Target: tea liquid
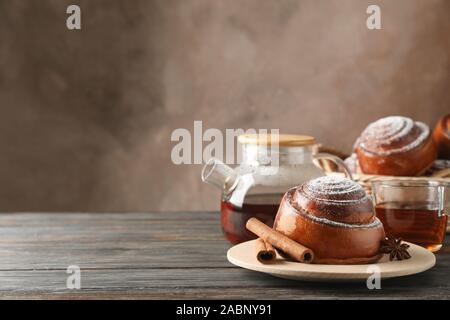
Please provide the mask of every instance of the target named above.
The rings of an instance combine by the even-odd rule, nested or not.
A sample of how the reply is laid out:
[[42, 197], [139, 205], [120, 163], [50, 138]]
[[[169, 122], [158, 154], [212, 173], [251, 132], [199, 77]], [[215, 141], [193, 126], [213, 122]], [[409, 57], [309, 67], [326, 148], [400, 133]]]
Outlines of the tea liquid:
[[248, 195], [246, 198], [242, 207], [238, 207], [227, 201], [222, 201], [221, 206], [221, 225], [226, 239], [234, 244], [257, 238], [254, 234], [247, 230], [245, 226], [247, 221], [251, 218], [255, 217], [272, 228], [283, 194], [265, 194], [263, 195]]
[[433, 208], [437, 207], [430, 203], [406, 203], [388, 202], [386, 203], [381, 203], [376, 206], [376, 214], [383, 224], [386, 235], [394, 237], [423, 246], [432, 252], [437, 251], [441, 248], [445, 237], [447, 222], [447, 215], [438, 216], [438, 210]]

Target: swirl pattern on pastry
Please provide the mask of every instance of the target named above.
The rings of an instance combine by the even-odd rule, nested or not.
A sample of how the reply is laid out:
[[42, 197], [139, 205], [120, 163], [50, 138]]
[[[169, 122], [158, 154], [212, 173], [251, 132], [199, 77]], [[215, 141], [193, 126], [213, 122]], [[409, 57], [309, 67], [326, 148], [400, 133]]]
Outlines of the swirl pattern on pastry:
[[290, 189], [285, 195], [280, 205], [275, 221], [274, 228], [294, 240], [313, 250], [315, 254], [315, 263], [345, 264], [362, 263], [369, 263], [375, 261], [380, 257], [379, 250], [380, 241], [385, 236], [382, 223], [376, 218], [372, 202], [363, 189], [357, 182], [341, 177], [327, 176], [311, 180], [297, 187]]
[[370, 174], [400, 176], [414, 176], [419, 175], [426, 171], [436, 159], [437, 155], [437, 150], [429, 128], [425, 123], [414, 121], [409, 118], [398, 116], [392, 116], [377, 120], [366, 128], [358, 139], [355, 145], [355, 152], [358, 158], [359, 166], [362, 172], [366, 174]]
[[400, 116], [390, 116], [378, 120], [372, 123], [364, 130], [359, 139], [359, 147], [366, 152], [381, 156], [385, 156], [409, 151], [421, 145], [430, 135], [430, 128], [424, 123], [420, 122], [416, 122], [409, 118]]
[[357, 183], [351, 180], [341, 177], [331, 176], [325, 176], [307, 182], [296, 189], [292, 196], [292, 205], [298, 210], [299, 214], [304, 214], [309, 218], [324, 223], [340, 227], [352, 228], [365, 227], [372, 224], [376, 225], [381, 222], [374, 217], [372, 203], [362, 187]]

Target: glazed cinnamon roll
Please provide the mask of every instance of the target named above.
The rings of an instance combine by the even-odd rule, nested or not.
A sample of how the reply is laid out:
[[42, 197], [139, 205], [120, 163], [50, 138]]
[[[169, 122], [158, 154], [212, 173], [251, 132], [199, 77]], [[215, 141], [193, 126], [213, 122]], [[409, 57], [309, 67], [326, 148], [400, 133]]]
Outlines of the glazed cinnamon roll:
[[432, 139], [429, 128], [425, 123], [420, 122], [416, 122], [409, 118], [398, 116], [390, 116], [379, 120], [369, 125], [363, 132], [357, 141], [355, 151], [358, 157], [359, 164], [362, 172], [368, 174], [390, 175], [397, 176], [414, 176], [423, 173], [434, 161], [437, 157], [437, 152], [436, 147]]
[[384, 229], [380, 221], [376, 218], [371, 200], [359, 184], [351, 180], [341, 177], [327, 176], [311, 180], [298, 187], [290, 189], [285, 195], [280, 205], [273, 228], [312, 250], [316, 253], [314, 263], [331, 264], [357, 264], [370, 263], [378, 260], [381, 256], [379, 252], [380, 241], [385, 237]]
[[450, 113], [440, 119], [435, 128], [433, 133], [433, 137], [438, 149], [439, 158], [444, 159], [450, 160]]

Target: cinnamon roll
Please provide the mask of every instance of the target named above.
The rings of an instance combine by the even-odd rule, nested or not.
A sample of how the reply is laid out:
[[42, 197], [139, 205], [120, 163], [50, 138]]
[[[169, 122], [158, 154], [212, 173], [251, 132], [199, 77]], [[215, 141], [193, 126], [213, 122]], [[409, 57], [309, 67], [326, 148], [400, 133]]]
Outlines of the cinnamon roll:
[[450, 160], [450, 113], [440, 119], [435, 128], [433, 133], [433, 137], [438, 149], [439, 158], [444, 159]]
[[372, 201], [358, 183], [343, 177], [325, 176], [307, 182], [298, 187], [290, 189], [284, 196], [275, 219], [274, 228], [292, 239], [313, 250], [315, 254], [314, 263], [333, 264], [357, 264], [370, 263], [378, 260], [381, 256], [379, 252], [380, 241], [385, 237], [384, 229], [379, 219], [375, 215]]
[[358, 157], [359, 164], [362, 172], [368, 174], [390, 175], [397, 176], [414, 176], [423, 173], [434, 161], [437, 157], [437, 150], [430, 133], [429, 127], [424, 123], [420, 122], [416, 122], [409, 118], [398, 116], [390, 116], [379, 120], [369, 125], [362, 133], [357, 141], [355, 151]]

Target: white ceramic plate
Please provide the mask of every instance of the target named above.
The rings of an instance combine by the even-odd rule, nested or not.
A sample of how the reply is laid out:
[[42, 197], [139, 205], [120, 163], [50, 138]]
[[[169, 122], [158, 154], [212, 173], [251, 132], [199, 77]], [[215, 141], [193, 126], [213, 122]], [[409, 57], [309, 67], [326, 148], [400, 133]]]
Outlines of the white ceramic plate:
[[[256, 259], [255, 248], [255, 240], [251, 240], [234, 246], [228, 250], [227, 255], [228, 260], [233, 264], [241, 267], [247, 269], [265, 273], [278, 277], [297, 280], [318, 281], [347, 281], [366, 280], [374, 271], [372, 265], [340, 265], [306, 264], [287, 261], [278, 255], [275, 262], [268, 264], [262, 264]], [[411, 259], [399, 261], [389, 261], [387, 254], [374, 265], [378, 266], [382, 279], [404, 276], [420, 273], [433, 267], [436, 261], [434, 254], [423, 248], [415, 244], [407, 243], [411, 246], [408, 250], [411, 256]]]

